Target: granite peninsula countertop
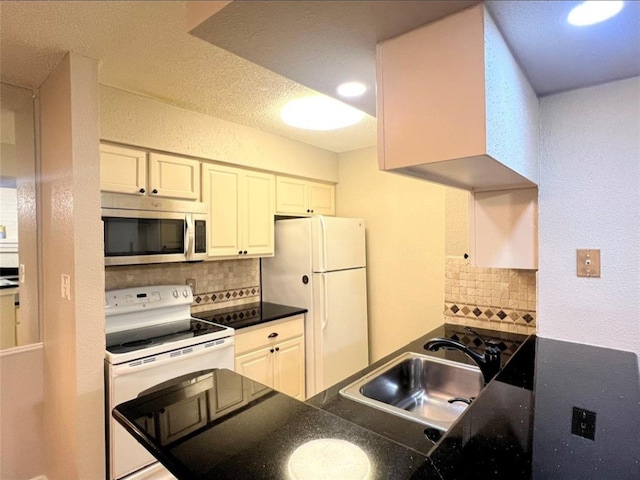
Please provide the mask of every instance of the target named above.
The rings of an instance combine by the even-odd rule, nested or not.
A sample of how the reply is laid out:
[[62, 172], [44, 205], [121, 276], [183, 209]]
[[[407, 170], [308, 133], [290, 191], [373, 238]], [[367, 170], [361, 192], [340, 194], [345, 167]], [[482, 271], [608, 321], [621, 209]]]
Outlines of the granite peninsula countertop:
[[[462, 339], [459, 326], [442, 326], [408, 344], [360, 372], [303, 403], [270, 389], [228, 370], [212, 370], [177, 379], [162, 389], [118, 406], [112, 413], [140, 442], [180, 479], [221, 478], [290, 478], [291, 460], [298, 448], [315, 440], [326, 438], [348, 441], [361, 450], [370, 463], [370, 478], [446, 480], [495, 478], [504, 479], [640, 479], [640, 380], [638, 372], [638, 357], [632, 353], [541, 338], [508, 335], [502, 339], [506, 362], [501, 372], [488, 384], [465, 412], [442, 437], [434, 442], [426, 436], [425, 426], [354, 402], [339, 395], [339, 389], [405, 351], [423, 352], [422, 346], [429, 338], [447, 335], [474, 343], [474, 334]], [[193, 419], [196, 404], [201, 417], [177, 436], [167, 431], [166, 412]], [[438, 351], [430, 355], [465, 361], [467, 357], [454, 351]], [[479, 331], [482, 336], [499, 337], [499, 332]], [[594, 415], [596, 428], [588, 427]]]

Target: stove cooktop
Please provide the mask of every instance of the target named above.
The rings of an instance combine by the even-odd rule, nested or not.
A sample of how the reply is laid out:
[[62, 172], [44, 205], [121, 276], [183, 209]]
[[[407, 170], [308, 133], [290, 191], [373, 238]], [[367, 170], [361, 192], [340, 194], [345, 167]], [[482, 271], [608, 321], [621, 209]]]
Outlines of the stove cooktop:
[[[191, 339], [228, 330], [230, 330], [226, 327], [220, 326], [201, 319], [191, 318], [188, 329], [181, 330], [168, 334], [165, 333], [165, 325], [161, 330], [157, 328], [151, 327], [135, 330], [128, 330], [123, 336], [123, 332], [107, 335], [107, 351], [112, 354], [121, 354], [139, 351], [142, 357], [145, 353], [143, 350], [184, 340]], [[154, 332], [162, 332], [162, 335], [154, 335]]]

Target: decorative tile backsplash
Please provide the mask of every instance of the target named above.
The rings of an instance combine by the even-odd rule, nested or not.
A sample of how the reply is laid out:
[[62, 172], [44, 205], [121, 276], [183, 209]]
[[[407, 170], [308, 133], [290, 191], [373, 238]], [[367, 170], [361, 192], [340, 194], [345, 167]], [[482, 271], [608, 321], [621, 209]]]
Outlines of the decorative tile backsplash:
[[445, 268], [445, 303], [444, 310], [445, 322], [516, 333], [529, 334], [536, 332], [536, 271], [474, 267], [461, 257], [447, 256]]
[[260, 301], [260, 272], [258, 259], [242, 259], [192, 263], [171, 263], [147, 265], [115, 266], [105, 268], [105, 287], [107, 291], [117, 289], [151, 285], [179, 285], [186, 284], [187, 279], [194, 279], [196, 284], [194, 295], [194, 301], [191, 307], [192, 313], [255, 302]]

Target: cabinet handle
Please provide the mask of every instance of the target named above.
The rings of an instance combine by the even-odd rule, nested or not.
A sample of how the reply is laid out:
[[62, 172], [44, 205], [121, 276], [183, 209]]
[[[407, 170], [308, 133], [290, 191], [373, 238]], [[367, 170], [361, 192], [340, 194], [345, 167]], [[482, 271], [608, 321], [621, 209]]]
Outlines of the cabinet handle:
[[312, 209], [311, 208], [310, 213], [314, 213], [314, 210]]
[[143, 188], [140, 188], [139, 193], [141, 194], [143, 194], [147, 191]]
[[276, 332], [274, 332], [270, 334], [269, 333], [268, 338], [274, 338], [278, 336], [278, 333]]
[[248, 252], [246, 250], [242, 253], [246, 255]]
[[270, 353], [274, 353], [274, 349], [270, 349]]
[[152, 192], [154, 194], [158, 194], [158, 190], [157, 189], [153, 189]]
[[281, 348], [277, 347], [275, 348], [276, 352], [280, 350], [280, 349]]
[[241, 254], [243, 253], [241, 249], [238, 253], [239, 255], [243, 255]]
[[311, 213], [311, 210], [309, 209], [307, 209], [307, 213]]

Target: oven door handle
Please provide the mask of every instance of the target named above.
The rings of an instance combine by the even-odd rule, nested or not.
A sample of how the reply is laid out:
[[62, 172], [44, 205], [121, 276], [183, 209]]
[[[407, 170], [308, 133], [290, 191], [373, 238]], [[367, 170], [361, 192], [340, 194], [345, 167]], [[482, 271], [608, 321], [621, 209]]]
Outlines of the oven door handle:
[[[185, 353], [181, 353], [185, 350], [193, 349], [193, 346], [177, 349], [170, 352], [166, 352], [155, 357], [148, 357], [145, 359], [133, 360], [123, 364], [112, 366], [112, 374], [114, 378], [120, 376], [132, 373], [136, 373], [151, 369], [160, 365], [164, 365], [170, 362], [180, 360], [183, 358], [194, 358], [198, 356], [227, 348], [233, 348], [234, 342], [233, 337], [223, 339], [225, 340], [217, 345], [205, 346], [210, 343], [214, 343], [220, 340], [213, 340], [204, 344], [198, 345], [196, 350]], [[161, 357], [160, 359], [149, 361], [148, 358], [156, 358]], [[175, 353], [181, 351], [180, 356]], [[146, 364], [143, 360], [147, 360]]]

